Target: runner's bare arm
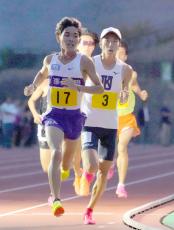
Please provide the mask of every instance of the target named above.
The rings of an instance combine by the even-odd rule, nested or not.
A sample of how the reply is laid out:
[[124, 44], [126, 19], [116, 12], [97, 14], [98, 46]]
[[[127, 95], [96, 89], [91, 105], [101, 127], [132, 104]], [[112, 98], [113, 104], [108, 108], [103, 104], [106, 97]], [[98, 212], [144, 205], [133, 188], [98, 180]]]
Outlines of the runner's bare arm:
[[38, 72], [35, 77], [33, 81], [34, 82], [24, 88], [24, 95], [26, 96], [30, 96], [38, 86], [42, 83], [44, 79], [48, 77], [48, 67], [50, 63], [52, 56], [53, 55], [49, 55], [45, 57], [43, 61], [43, 65], [41, 69]]
[[84, 55], [81, 60], [81, 71], [83, 75], [84, 79], [85, 80], [86, 80], [86, 76], [88, 76], [94, 84], [93, 86], [86, 86], [78, 85], [74, 84], [72, 79], [67, 79], [62, 81], [63, 84], [78, 91], [79, 91], [92, 94], [99, 94], [104, 92], [104, 89], [101, 82], [100, 81], [97, 73], [96, 72], [94, 64], [91, 58], [88, 57]]
[[140, 98], [140, 99], [144, 101], [147, 100], [148, 96], [148, 92], [146, 90], [142, 90], [138, 82], [137, 77], [137, 72], [135, 71], [133, 71], [131, 83], [131, 88]]
[[96, 71], [92, 58], [88, 57], [84, 55], [83, 57], [82, 55], [81, 66], [81, 70], [86, 81], [86, 77], [87, 75], [94, 84], [94, 86], [80, 86], [79, 89], [80, 91], [85, 92], [92, 94], [97, 94], [105, 92], [102, 84], [99, 79], [99, 77]]
[[129, 94], [129, 83], [131, 79], [132, 73], [132, 68], [128, 65], [126, 64], [123, 68], [122, 78], [123, 80], [122, 85], [122, 89], [120, 93], [120, 103], [123, 104], [127, 102]]
[[129, 82], [130, 82], [133, 70], [132, 69], [129, 65], [125, 65], [123, 68], [123, 76], [122, 80], [123, 78], [122, 89], [124, 90], [128, 90], [129, 86]]
[[36, 107], [36, 101], [42, 96], [43, 92], [43, 82], [33, 93], [31, 97], [29, 98], [28, 103], [29, 108], [33, 116], [34, 120], [34, 122], [38, 124], [41, 123], [41, 115], [37, 112]]

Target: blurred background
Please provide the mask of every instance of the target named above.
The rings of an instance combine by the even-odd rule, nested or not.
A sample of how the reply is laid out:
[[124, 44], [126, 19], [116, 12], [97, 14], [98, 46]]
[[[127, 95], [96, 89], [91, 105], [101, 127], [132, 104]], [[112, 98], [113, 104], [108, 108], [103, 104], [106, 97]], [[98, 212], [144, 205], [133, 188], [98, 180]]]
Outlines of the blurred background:
[[[15, 124], [13, 130], [8, 129], [8, 133], [13, 131], [13, 142], [4, 146], [8, 148], [15, 146], [31, 146], [36, 143], [36, 129], [26, 103], [27, 98], [23, 94], [23, 90], [24, 86], [30, 83], [41, 66], [44, 56], [54, 51], [59, 50], [54, 33], [56, 24], [63, 16], [70, 16], [78, 18], [84, 26], [99, 34], [103, 28], [113, 26], [120, 29], [129, 46], [129, 58], [128, 62], [137, 72], [140, 85], [149, 92], [149, 98], [148, 103], [142, 104], [137, 97], [136, 113], [142, 130], [142, 136], [134, 142], [149, 144], [158, 143], [167, 146], [174, 142], [174, 115], [174, 44], [174, 1], [172, 0], [111, 0], [106, 1], [102, 0], [0, 0], [0, 104], [2, 108], [4, 102], [10, 105], [8, 115], [11, 115], [11, 122]], [[162, 133], [162, 124], [167, 123], [167, 129]], [[0, 127], [0, 145], [2, 145], [2, 130]], [[97, 48], [95, 54], [99, 53], [101, 49]], [[3, 121], [1, 112], [1, 128]]]

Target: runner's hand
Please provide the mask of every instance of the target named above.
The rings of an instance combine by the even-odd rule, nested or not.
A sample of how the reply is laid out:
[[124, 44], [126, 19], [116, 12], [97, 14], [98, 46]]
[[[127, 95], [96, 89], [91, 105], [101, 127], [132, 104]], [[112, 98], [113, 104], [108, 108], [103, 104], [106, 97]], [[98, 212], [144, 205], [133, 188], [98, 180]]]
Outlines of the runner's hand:
[[119, 97], [120, 101], [120, 104], [125, 104], [128, 100], [129, 95], [129, 91], [127, 90], [121, 90], [120, 93], [120, 99]]
[[140, 96], [141, 100], [146, 101], [148, 97], [148, 94], [146, 90], [142, 90]]
[[34, 115], [34, 123], [38, 124], [42, 124], [42, 119], [41, 115], [37, 113], [37, 114]]
[[61, 84], [71, 89], [78, 90], [77, 85], [75, 84], [73, 79], [72, 78], [68, 78], [63, 80], [62, 79]]
[[25, 96], [29, 96], [34, 92], [35, 88], [36, 88], [34, 84], [31, 84], [27, 86], [24, 88], [24, 94]]

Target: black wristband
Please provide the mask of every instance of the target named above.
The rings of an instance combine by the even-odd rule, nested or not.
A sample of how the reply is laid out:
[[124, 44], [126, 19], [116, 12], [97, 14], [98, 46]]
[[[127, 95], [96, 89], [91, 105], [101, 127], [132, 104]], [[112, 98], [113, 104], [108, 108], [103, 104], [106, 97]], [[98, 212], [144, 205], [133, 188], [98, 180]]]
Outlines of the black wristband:
[[80, 92], [81, 90], [80, 89], [80, 85], [77, 85], [77, 91]]

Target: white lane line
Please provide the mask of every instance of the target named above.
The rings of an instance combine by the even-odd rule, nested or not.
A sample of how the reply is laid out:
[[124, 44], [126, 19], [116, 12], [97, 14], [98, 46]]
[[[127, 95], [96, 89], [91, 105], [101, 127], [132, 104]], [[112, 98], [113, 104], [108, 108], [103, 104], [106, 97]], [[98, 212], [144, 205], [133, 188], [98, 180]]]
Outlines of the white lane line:
[[39, 183], [31, 185], [24, 186], [11, 188], [9, 189], [5, 189], [0, 191], [0, 194], [5, 193], [7, 193], [17, 191], [23, 190], [27, 189], [34, 188], [42, 186], [48, 185], [48, 182], [44, 182], [46, 183]]
[[[127, 169], [130, 170], [134, 169], [145, 168], [151, 166], [156, 166], [166, 163], [170, 163], [174, 162], [174, 160], [168, 159], [166, 160], [162, 160], [154, 162], [142, 164], [137, 166], [131, 166]], [[18, 178], [22, 177], [35, 175], [39, 174], [43, 174], [43, 172], [44, 171], [40, 170], [38, 171], [37, 171], [25, 173], [20, 172], [20, 173], [4, 176], [0, 176], [0, 180], [8, 179], [13, 178]]]
[[137, 166], [131, 166], [127, 169], [129, 170], [134, 169], [145, 168], [151, 166], [158, 166], [165, 163], [173, 163], [174, 162], [174, 158], [173, 160], [171, 159], [165, 159], [167, 160], [162, 160], [149, 163], [145, 163]]
[[16, 210], [14, 211], [9, 212], [1, 214], [0, 213], [0, 218], [7, 216], [9, 216], [14, 215], [14, 214], [23, 212], [31, 210], [37, 208], [43, 207], [49, 204], [47, 203], [44, 203], [37, 205], [25, 208]]
[[8, 170], [8, 172], [10, 167], [10, 171], [12, 169], [27, 168], [26, 167], [41, 166], [40, 165], [39, 161], [38, 163], [25, 163], [17, 165], [7, 166], [8, 165], [4, 166], [0, 166], [0, 171], [4, 171]]
[[[174, 170], [173, 172], [161, 174], [155, 176], [142, 179], [133, 181], [126, 184], [128, 186], [135, 185], [133, 184], [138, 184], [146, 182], [157, 179], [159, 179], [169, 176], [174, 175]], [[14, 211], [4, 213], [0, 214], [0, 218], [7, 216], [14, 215], [12, 214], [20, 213], [26, 211], [27, 211], [38, 208], [48, 205], [47, 203], [42, 203], [44, 204], [41, 204], [25, 208], [16, 210]], [[69, 197], [62, 199], [62, 201], [67, 201], [81, 198], [83, 197], [77, 196], [73, 196]], [[109, 191], [114, 189], [117, 187], [113, 186], [108, 188], [104, 191]]]
[[165, 158], [166, 160], [166, 157], [173, 156], [174, 156], [174, 151], [172, 151], [166, 154], [161, 155], [159, 154], [160, 155], [157, 154], [153, 155], [155, 154], [151, 155], [150, 154], [144, 155], [141, 154], [141, 153], [137, 156], [131, 156], [130, 154], [130, 160], [133, 161], [144, 159], [151, 159], [156, 158], [154, 159]]
[[[28, 154], [24, 155], [23, 154], [15, 156], [16, 155], [10, 155], [10, 154], [5, 158], [1, 158], [1, 155], [0, 158], [0, 166], [6, 164], [4, 163], [9, 163], [11, 164], [19, 162], [28, 161], [39, 161], [39, 157], [37, 152], [36, 154], [29, 157], [28, 157], [29, 155]], [[138, 153], [132, 153], [131, 152], [130, 157], [136, 158], [135, 159], [140, 157], [141, 156], [143, 157], [147, 156], [151, 157], [149, 153], [149, 150], [147, 151], [142, 152], [142, 150]], [[158, 150], [155, 150], [155, 152], [157, 152], [154, 157], [158, 156], [159, 157], [162, 155], [158, 154]], [[173, 152], [172, 148], [171, 151]], [[143, 155], [146, 154], [148, 155]], [[154, 152], [153, 153], [154, 155]]]
[[16, 159], [13, 161], [10, 159], [10, 155], [9, 158], [9, 159], [5, 161], [0, 161], [0, 167], [2, 164], [2, 166], [6, 165], [8, 168], [8, 166], [13, 164], [16, 163], [20, 162], [18, 163], [25, 162], [31, 162], [29, 161], [33, 162], [33, 159], [35, 161], [39, 161], [39, 158], [34, 157], [36, 158], [30, 158], [32, 157], [28, 158]]
[[[22, 212], [27, 211], [38, 208], [48, 205], [48, 203], [45, 203], [41, 204], [25, 208], [16, 210], [14, 211], [9, 212], [1, 214], [0, 213], [0, 218], [7, 216], [13, 215], [17, 213], [21, 213]], [[62, 201], [67, 201], [75, 199], [80, 198], [79, 196], [73, 196], [69, 197], [62, 199]]]
[[[3, 171], [8, 170], [9, 170], [9, 166], [11, 170], [12, 169], [21, 168], [25, 167], [40, 166], [40, 163], [38, 158], [34, 159], [28, 158], [29, 159], [25, 158], [24, 159], [13, 161], [8, 161], [10, 160], [6, 161], [11, 164], [9, 165], [11, 166], [7, 165], [4, 165], [5, 162], [0, 162], [0, 171], [3, 170]], [[130, 156], [130, 162], [135, 161], [137, 161], [143, 159], [153, 159], [157, 157], [157, 153], [154, 157], [154, 155], [145, 155], [145, 156], [140, 153], [140, 155], [136, 156]], [[168, 153], [164, 155], [158, 155], [158, 159], [161, 158], [165, 158], [170, 156], [174, 156], [174, 153], [172, 152], [170, 153]], [[20, 164], [19, 165], [17, 164], [11, 165], [12, 164], [16, 162], [17, 163], [19, 162]], [[37, 162], [38, 163], [33, 163], [32, 164], [33, 160]], [[24, 162], [22, 165], [21, 162]], [[28, 162], [32, 161], [31, 162], [31, 163]], [[4, 166], [1, 166], [2, 165]]]
[[[0, 194], [3, 193], [17, 191], [21, 190], [28, 189], [41, 186], [49, 184], [47, 183], [41, 183], [43, 184], [38, 183], [40, 184], [36, 184], [25, 186], [17, 187], [9, 189], [1, 190], [0, 189]], [[170, 162], [169, 163], [174, 161], [170, 160], [165, 160], [161, 161], [157, 161], [153, 163], [154, 162], [147, 164], [148, 163], [136, 166], [130, 166], [128, 169], [129, 171], [132, 170], [139, 168], [145, 168], [149, 166], [155, 166], [166, 163], [166, 162]], [[20, 173], [22, 174], [18, 174], [17, 177], [23, 177], [24, 174]], [[44, 173], [42, 171], [38, 171], [38, 175], [39, 173], [40, 174]], [[27, 175], [27, 172], [26, 175], [27, 176], [30, 176], [31, 174], [30, 172], [29, 175]], [[7, 179], [7, 176], [3, 176], [6, 177], [2, 179]], [[36, 175], [37, 174], [35, 171], [34, 175]], [[14, 178], [14, 175], [12, 175], [12, 178]], [[9, 175], [8, 178], [11, 178]], [[1, 176], [0, 178], [1, 180]]]
[[[22, 190], [34, 188], [42, 186], [44, 186], [48, 185], [48, 182], [43, 182], [45, 183], [40, 183], [29, 185], [18, 187], [16, 187], [8, 189], [0, 190], [0, 194], [9, 192], [13, 192]], [[64, 183], [70, 181], [74, 180], [74, 178], [69, 178], [69, 179], [64, 182]]]
[[149, 146], [148, 150], [145, 146], [139, 146], [139, 148], [137, 144], [136, 146], [132, 148], [131, 146], [128, 146], [128, 153], [129, 151], [131, 155], [134, 156], [144, 155], [148, 154], [146, 155], [151, 155], [152, 153], [157, 156], [158, 155], [162, 154], [166, 152], [170, 152], [174, 150], [173, 146], [170, 148], [163, 147], [161, 146], [158, 148], [155, 147], [155, 149], [153, 146]]
[[[123, 222], [127, 225], [133, 228], [140, 229], [140, 230], [142, 229], [153, 230], [157, 230], [157, 228], [149, 226], [139, 222], [132, 218], [138, 215], [146, 215], [142, 213], [154, 208], [156, 208], [169, 202], [172, 202], [174, 200], [174, 196], [172, 193], [172, 195], [164, 197], [164, 198], [152, 201], [152, 202], [147, 203], [143, 205], [130, 210], [126, 212], [123, 216]], [[162, 217], [159, 214], [155, 216], [159, 216]], [[162, 230], [162, 228], [158, 228], [160, 230], [160, 229]], [[148, 216], [150, 215], [148, 212]], [[154, 216], [156, 215], [151, 214]]]
[[8, 179], [13, 178], [17, 178], [22, 177], [35, 175], [39, 174], [43, 174], [43, 171], [42, 170], [38, 170], [40, 171], [36, 171], [27, 173], [22, 173], [22, 172], [15, 174], [4, 176], [0, 176], [0, 180]]
[[148, 177], [143, 179], [137, 180], [130, 182], [126, 183], [126, 186], [130, 186], [136, 184], [147, 182], [149, 181], [158, 179], [174, 175], [174, 171], [172, 172], [170, 172], [162, 174], [157, 175], [152, 177]]
[[[22, 213], [24, 214], [18, 213], [14, 213], [10, 216], [22, 217], [20, 216], [52, 216], [52, 213], [50, 212], [33, 212], [31, 213]], [[115, 213], [111, 212], [94, 212], [95, 215], [99, 215], [106, 216], [115, 215]], [[81, 216], [84, 214], [81, 212], [67, 212], [63, 215], [67, 216], [71, 215], [76, 216]], [[110, 222], [107, 224], [112, 224], [115, 222]]]
[[115, 221], [114, 221], [110, 222], [106, 223], [109, 225], [117, 224], [116, 223]]

